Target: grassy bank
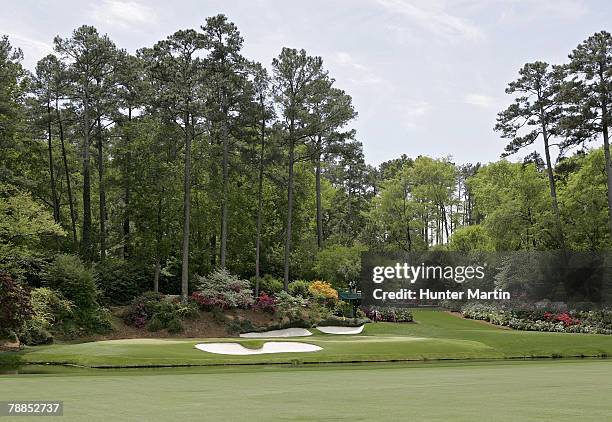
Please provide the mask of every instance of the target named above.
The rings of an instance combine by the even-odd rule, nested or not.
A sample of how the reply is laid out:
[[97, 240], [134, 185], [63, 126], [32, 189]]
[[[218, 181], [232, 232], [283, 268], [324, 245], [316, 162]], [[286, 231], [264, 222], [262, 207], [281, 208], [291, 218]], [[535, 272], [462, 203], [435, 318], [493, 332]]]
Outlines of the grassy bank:
[[529, 358], [536, 357], [601, 357], [612, 356], [612, 336], [532, 332], [508, 330], [475, 321], [462, 319], [441, 311], [417, 310], [414, 314], [416, 323], [401, 324], [385, 323], [368, 324], [362, 335], [340, 336], [318, 334], [304, 338], [282, 340], [306, 342], [320, 346], [324, 350], [313, 353], [292, 353], [244, 356], [230, 356], [205, 353], [194, 348], [195, 344], [205, 341], [240, 341], [249, 347], [258, 346], [252, 340], [224, 339], [137, 339], [106, 341], [76, 344], [62, 344], [29, 348], [23, 353], [23, 359], [30, 363], [67, 363], [94, 367], [105, 366], [150, 366], [183, 365], [250, 364], [262, 363], [375, 362], [413, 360]]

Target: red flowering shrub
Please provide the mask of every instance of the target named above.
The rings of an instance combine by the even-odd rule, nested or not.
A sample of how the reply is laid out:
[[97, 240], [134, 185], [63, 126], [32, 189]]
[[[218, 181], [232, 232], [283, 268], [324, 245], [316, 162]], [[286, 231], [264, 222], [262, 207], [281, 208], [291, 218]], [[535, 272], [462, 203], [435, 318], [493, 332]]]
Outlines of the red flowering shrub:
[[276, 309], [276, 302], [275, 298], [270, 296], [263, 291], [257, 299], [255, 304], [255, 308], [264, 312], [273, 314]]
[[154, 314], [156, 306], [162, 301], [164, 295], [154, 292], [146, 292], [135, 298], [123, 318], [126, 324], [140, 328], [144, 326], [152, 316]]
[[548, 312], [544, 313], [544, 318], [548, 321], [553, 321], [562, 322], [565, 327], [580, 324], [580, 320], [572, 317], [569, 313], [565, 312], [559, 314], [555, 314]]
[[19, 330], [30, 317], [32, 312], [30, 300], [30, 291], [22, 286], [14, 280], [8, 273], [0, 271], [0, 336], [13, 333]]

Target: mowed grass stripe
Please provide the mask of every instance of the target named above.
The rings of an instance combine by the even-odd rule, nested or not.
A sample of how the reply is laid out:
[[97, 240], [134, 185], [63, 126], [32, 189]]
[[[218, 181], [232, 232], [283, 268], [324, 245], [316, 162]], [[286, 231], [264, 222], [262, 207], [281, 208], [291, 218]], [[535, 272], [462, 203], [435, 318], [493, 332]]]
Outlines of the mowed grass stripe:
[[612, 409], [609, 399], [612, 395], [612, 361], [556, 361], [542, 362], [528, 361], [517, 364], [438, 364], [403, 367], [359, 366], [358, 370], [346, 367], [304, 369], [280, 368], [269, 371], [264, 367], [244, 368], [244, 372], [163, 373], [138, 369], [140, 376], [129, 376], [102, 371], [103, 375], [23, 376], [0, 377], [0, 395], [5, 400], [63, 400], [65, 421], [145, 420], [149, 421], [190, 420], [258, 421], [357, 420], [469, 421], [527, 422], [532, 421], [603, 421], [609, 419]]

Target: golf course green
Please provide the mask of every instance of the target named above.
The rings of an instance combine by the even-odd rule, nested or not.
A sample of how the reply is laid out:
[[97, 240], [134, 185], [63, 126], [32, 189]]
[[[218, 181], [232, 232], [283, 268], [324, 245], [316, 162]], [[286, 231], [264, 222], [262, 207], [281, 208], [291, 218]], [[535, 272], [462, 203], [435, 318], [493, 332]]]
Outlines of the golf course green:
[[[292, 367], [274, 366], [248, 366], [215, 368], [101, 369], [65, 374], [31, 375], [0, 375], [0, 396], [5, 400], [63, 400], [65, 421], [106, 421], [116, 419], [140, 421], [201, 420], [229, 421], [318, 420], [382, 420], [429, 421], [556, 421], [608, 421], [612, 410], [612, 362], [603, 360], [553, 360], [547, 361], [503, 361], [492, 364], [479, 362], [391, 364]], [[24, 421], [30, 418], [20, 417], [12, 419]]]
[[282, 341], [300, 341], [321, 346], [323, 350], [311, 353], [287, 353], [241, 356], [223, 355], [208, 353], [196, 349], [194, 345], [204, 342], [238, 342], [247, 347], [261, 347], [262, 339], [254, 340], [232, 338], [210, 339], [133, 339], [104, 341], [74, 344], [59, 344], [26, 348], [22, 355], [23, 361], [33, 364], [69, 364], [92, 367], [182, 366], [195, 365], [297, 363], [324, 363], [410, 361], [464, 359], [549, 358], [566, 357], [612, 357], [612, 336], [599, 335], [534, 332], [509, 330], [476, 321], [463, 319], [442, 311], [417, 309], [414, 313], [415, 323], [368, 323], [361, 335], [331, 335], [312, 330], [314, 335], [309, 337], [282, 339]]
[[[227, 339], [137, 339], [43, 346], [27, 348], [19, 355], [25, 364], [20, 370], [0, 375], [0, 396], [4, 400], [64, 400], [64, 421], [124, 419], [137, 421], [188, 420], [352, 420], [376, 420], [385, 414], [385, 420], [474, 421], [608, 421], [612, 410], [612, 361], [605, 359], [572, 359], [568, 357], [606, 357], [612, 355], [612, 336], [514, 331], [458, 317], [442, 311], [416, 310], [414, 323], [369, 323], [361, 335], [325, 335], [313, 330], [314, 336], [281, 340], [305, 342], [318, 345], [324, 350], [311, 353], [288, 353], [242, 356], [219, 355], [196, 350], [197, 343], [233, 341], [255, 349], [265, 340]], [[569, 359], [519, 359], [532, 357], [565, 357]], [[80, 366], [44, 365], [62, 363]], [[194, 365], [190, 367], [159, 367]]]

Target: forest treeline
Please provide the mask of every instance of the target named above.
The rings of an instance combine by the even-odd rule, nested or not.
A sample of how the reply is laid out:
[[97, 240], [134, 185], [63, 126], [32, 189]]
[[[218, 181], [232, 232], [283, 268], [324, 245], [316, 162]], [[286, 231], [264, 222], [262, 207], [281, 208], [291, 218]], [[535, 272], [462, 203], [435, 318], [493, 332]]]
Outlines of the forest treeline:
[[56, 253], [75, 254], [101, 268], [137, 268], [153, 290], [186, 295], [192, 278], [222, 267], [243, 277], [270, 275], [285, 280], [322, 278], [340, 286], [357, 278], [361, 251], [475, 250], [562, 249], [588, 251], [608, 249], [612, 227], [612, 173], [609, 150], [609, 128], [612, 99], [612, 35], [600, 31], [578, 45], [565, 64], [527, 63], [506, 89], [513, 103], [500, 113], [495, 128], [508, 141], [505, 156], [536, 146], [545, 154], [529, 153], [523, 162], [455, 165], [452, 159], [402, 156], [375, 167], [367, 164], [356, 132], [349, 127], [357, 115], [350, 97], [327, 70], [323, 60], [302, 50], [285, 48], [266, 66], [242, 56], [243, 40], [236, 26], [223, 15], [208, 18], [200, 28], [181, 30], [132, 55], [88, 25], [53, 40], [55, 52], [41, 59], [31, 73], [21, 65], [22, 53], [4, 36], [0, 42], [0, 268], [36, 286], [36, 274]]

